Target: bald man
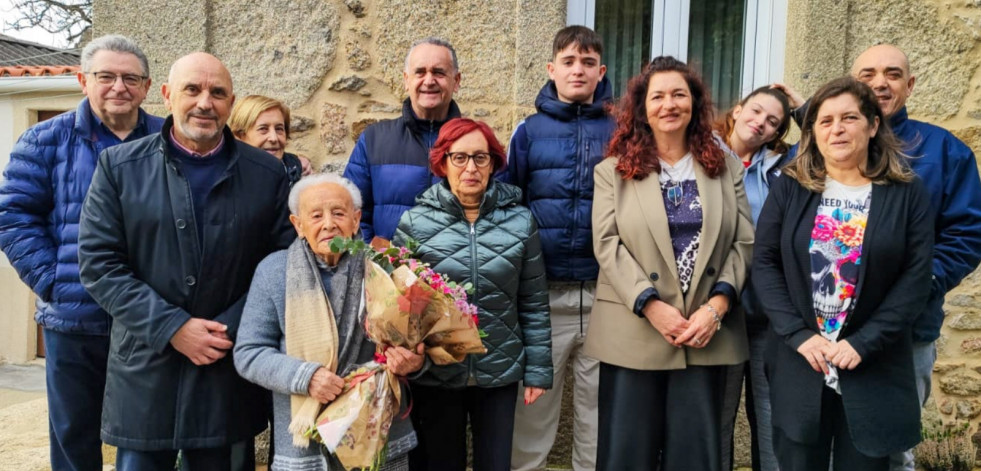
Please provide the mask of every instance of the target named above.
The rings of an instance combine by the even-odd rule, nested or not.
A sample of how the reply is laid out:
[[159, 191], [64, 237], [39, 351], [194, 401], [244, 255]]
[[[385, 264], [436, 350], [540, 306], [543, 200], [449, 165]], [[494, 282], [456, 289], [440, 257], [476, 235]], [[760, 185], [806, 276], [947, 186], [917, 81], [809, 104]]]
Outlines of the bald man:
[[101, 435], [104, 442], [118, 447], [116, 470], [173, 470], [178, 449], [183, 451], [183, 470], [244, 470], [251, 464], [232, 459], [232, 444], [247, 442], [265, 427], [268, 393], [238, 377], [231, 356], [246, 295], [255, 267], [267, 254], [287, 247], [296, 235], [289, 225], [287, 203], [288, 181], [282, 164], [270, 154], [240, 143], [225, 125], [235, 98], [229, 72], [216, 57], [198, 52], [175, 61], [162, 91], [170, 115], [159, 133], [103, 151], [82, 210], [79, 234], [79, 257], [82, 284], [113, 319]]
[[[924, 404], [930, 393], [932, 370], [936, 357], [935, 341], [939, 336], [944, 317], [943, 306], [945, 294], [958, 284], [981, 263], [981, 182], [972, 150], [948, 131], [932, 124], [910, 119], [907, 113], [906, 102], [912, 93], [916, 82], [907, 55], [894, 45], [881, 44], [868, 48], [856, 58], [850, 71], [851, 75], [870, 86], [874, 92], [892, 130], [905, 145], [904, 152], [913, 158], [909, 160], [912, 169], [922, 180], [930, 194], [931, 205], [936, 217], [931, 294], [927, 308], [913, 321], [914, 367], [920, 401]], [[912, 452], [892, 455], [891, 470], [912, 470], [914, 466]], [[795, 120], [800, 124], [806, 104], [795, 110]]]
[[[883, 44], [871, 47], [858, 56], [852, 65], [851, 74], [872, 88], [893, 131], [906, 145], [905, 152], [912, 157], [910, 164], [930, 192], [932, 206], [936, 216], [931, 298], [927, 308], [913, 323], [914, 365], [921, 402], [925, 402], [930, 393], [932, 368], [936, 358], [935, 340], [939, 337], [944, 317], [943, 306], [945, 294], [958, 284], [981, 263], [981, 183], [974, 154], [966, 145], [945, 129], [909, 118], [905, 105], [914, 88], [915, 80], [906, 54], [895, 46]], [[893, 456], [891, 469], [896, 470], [914, 470], [912, 453]]]

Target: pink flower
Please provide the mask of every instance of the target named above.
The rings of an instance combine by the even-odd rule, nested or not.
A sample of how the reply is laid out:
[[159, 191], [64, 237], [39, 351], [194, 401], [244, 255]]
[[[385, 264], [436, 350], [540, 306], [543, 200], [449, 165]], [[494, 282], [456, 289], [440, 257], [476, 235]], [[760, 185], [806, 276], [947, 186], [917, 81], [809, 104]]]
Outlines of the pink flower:
[[814, 227], [812, 231], [811, 238], [814, 240], [825, 242], [830, 240], [835, 235], [835, 231], [838, 226], [838, 222], [832, 218], [826, 215], [818, 215], [816, 218]]

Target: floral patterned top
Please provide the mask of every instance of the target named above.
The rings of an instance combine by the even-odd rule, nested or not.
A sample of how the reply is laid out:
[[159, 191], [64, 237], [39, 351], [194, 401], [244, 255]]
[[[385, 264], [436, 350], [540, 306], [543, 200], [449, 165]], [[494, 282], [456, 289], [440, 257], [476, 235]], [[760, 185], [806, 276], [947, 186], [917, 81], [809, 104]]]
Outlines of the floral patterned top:
[[[854, 305], [862, 247], [871, 199], [871, 183], [859, 186], [847, 186], [828, 177], [819, 204], [809, 247], [811, 270], [813, 305], [821, 335], [831, 341], [836, 341], [841, 329]], [[826, 384], [837, 390], [837, 375], [833, 368], [826, 380]]]

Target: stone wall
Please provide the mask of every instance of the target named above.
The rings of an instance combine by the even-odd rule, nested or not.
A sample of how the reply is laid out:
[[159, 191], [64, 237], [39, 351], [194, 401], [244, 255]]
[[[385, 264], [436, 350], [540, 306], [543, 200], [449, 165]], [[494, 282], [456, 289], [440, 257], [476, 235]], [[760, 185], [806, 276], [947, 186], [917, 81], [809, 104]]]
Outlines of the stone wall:
[[[948, 128], [969, 145], [977, 155], [981, 155], [981, 49], [981, 0], [789, 0], [785, 80], [807, 95], [831, 78], [847, 73], [852, 60], [867, 47], [879, 43], [893, 43], [908, 53], [916, 82], [908, 107], [911, 117]], [[924, 416], [926, 428], [938, 418], [946, 424], [969, 422], [976, 448], [981, 451], [981, 434], [978, 427], [981, 415], [981, 273], [975, 271], [947, 296], [945, 308], [947, 318], [938, 343], [938, 359], [934, 372], [932, 399]]]
[[343, 165], [359, 133], [371, 122], [398, 116], [405, 94], [401, 75], [407, 49], [415, 39], [432, 35], [446, 38], [456, 47], [463, 77], [457, 100], [466, 115], [489, 122], [505, 143], [515, 123], [533, 110], [533, 100], [546, 78], [545, 65], [551, 53], [551, 35], [565, 23], [565, 1], [535, 2], [528, 0], [432, 0], [413, 2], [398, 0], [262, 0], [193, 0], [184, 2], [100, 0], [94, 6], [96, 29], [102, 33], [120, 33], [134, 38], [149, 55], [154, 87], [147, 99], [147, 107], [161, 115], [166, 113], [159, 90], [173, 60], [191, 51], [204, 50], [221, 57], [232, 73], [236, 95], [263, 94], [284, 100], [293, 112], [291, 151], [308, 156], [318, 164]]

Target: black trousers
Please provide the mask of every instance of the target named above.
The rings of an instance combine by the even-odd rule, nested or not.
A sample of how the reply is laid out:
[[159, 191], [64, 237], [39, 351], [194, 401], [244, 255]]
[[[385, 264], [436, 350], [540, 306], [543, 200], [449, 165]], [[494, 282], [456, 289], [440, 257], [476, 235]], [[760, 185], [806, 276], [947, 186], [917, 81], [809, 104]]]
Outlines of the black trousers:
[[781, 429], [774, 427], [774, 444], [775, 452], [781, 471], [827, 471], [831, 465], [830, 461], [833, 454], [833, 471], [885, 471], [889, 469], [889, 457], [872, 457], [861, 453], [854, 446], [848, 427], [840, 394], [827, 387], [822, 387], [821, 407], [820, 440], [814, 443], [800, 443], [789, 438]]
[[410, 452], [410, 470], [415, 471], [464, 471], [467, 465], [466, 426], [469, 418], [472, 436], [473, 471], [506, 471], [510, 469], [511, 447], [518, 387], [517, 383], [495, 388], [468, 387], [461, 389], [452, 389], [411, 385], [412, 405], [411, 418], [420, 444]]
[[679, 471], [721, 471], [721, 437], [722, 407], [726, 370], [726, 366], [692, 366], [679, 370], [648, 371], [636, 370], [600, 363], [597, 471], [642, 470]]

